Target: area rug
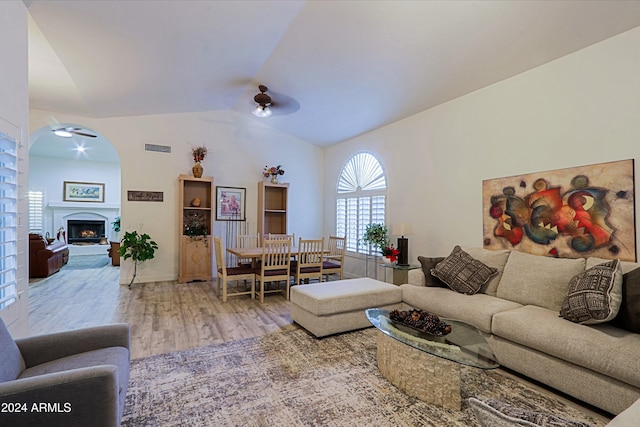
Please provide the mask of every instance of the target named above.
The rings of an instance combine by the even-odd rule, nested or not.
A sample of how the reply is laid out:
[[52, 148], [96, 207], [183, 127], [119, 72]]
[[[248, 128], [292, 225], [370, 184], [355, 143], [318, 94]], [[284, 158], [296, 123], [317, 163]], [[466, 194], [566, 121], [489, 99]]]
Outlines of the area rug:
[[107, 266], [110, 262], [110, 257], [107, 254], [103, 255], [76, 255], [70, 256], [67, 264], [63, 267], [67, 270], [94, 269], [97, 268], [101, 268]]
[[464, 367], [462, 371], [462, 409], [458, 411], [436, 407], [406, 395], [381, 376], [376, 365], [376, 330], [372, 328], [317, 340], [303, 330], [296, 329], [264, 336], [133, 360], [131, 366], [131, 379], [121, 426], [391, 426], [479, 426], [466, 400], [470, 397], [500, 399], [528, 409], [546, 411], [599, 426], [603, 423], [496, 370], [488, 371]]

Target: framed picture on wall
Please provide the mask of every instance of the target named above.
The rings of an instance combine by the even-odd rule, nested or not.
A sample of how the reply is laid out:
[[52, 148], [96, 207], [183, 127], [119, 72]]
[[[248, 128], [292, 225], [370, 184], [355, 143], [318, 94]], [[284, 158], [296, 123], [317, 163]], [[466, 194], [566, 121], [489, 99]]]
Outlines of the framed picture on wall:
[[221, 221], [245, 221], [246, 219], [245, 213], [246, 201], [246, 189], [238, 187], [226, 187], [216, 186], [216, 220]]
[[63, 198], [64, 201], [79, 202], [104, 202], [105, 183], [96, 183], [78, 182], [64, 181]]

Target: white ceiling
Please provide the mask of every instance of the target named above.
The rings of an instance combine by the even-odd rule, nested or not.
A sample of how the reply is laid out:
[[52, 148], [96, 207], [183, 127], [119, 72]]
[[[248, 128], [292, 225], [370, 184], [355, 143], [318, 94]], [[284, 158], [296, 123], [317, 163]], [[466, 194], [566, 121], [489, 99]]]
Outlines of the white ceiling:
[[[75, 1], [25, 0], [33, 20], [29, 28], [29, 79], [31, 108], [95, 117], [105, 117], [230, 109], [319, 146], [327, 146], [352, 138], [558, 58], [640, 25], [640, 1], [219, 1]], [[280, 93], [292, 98], [300, 105], [297, 111], [259, 119], [250, 115], [258, 84], [267, 84], [276, 103]]]

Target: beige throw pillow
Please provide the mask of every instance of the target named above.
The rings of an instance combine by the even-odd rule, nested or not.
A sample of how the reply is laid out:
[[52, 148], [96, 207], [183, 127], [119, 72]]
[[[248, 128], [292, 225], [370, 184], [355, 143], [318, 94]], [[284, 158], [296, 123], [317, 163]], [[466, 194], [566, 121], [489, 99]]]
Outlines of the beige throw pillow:
[[619, 260], [613, 260], [588, 269], [572, 278], [569, 284], [569, 290], [562, 304], [560, 315], [566, 319], [576, 323], [585, 324], [594, 324], [607, 322], [615, 318], [619, 311], [622, 300], [622, 289], [623, 277]]

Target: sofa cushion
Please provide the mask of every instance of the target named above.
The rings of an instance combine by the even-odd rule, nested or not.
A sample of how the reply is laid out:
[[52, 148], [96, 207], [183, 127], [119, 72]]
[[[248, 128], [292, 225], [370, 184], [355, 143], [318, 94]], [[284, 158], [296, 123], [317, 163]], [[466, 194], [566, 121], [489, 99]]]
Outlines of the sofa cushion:
[[511, 250], [490, 250], [482, 248], [470, 247], [462, 246], [462, 249], [474, 258], [480, 261], [490, 267], [496, 268], [498, 271], [497, 275], [492, 276], [488, 282], [482, 286], [479, 292], [494, 296], [496, 296], [497, 288], [503, 274], [504, 268], [510, 254]]
[[460, 246], [455, 246], [450, 255], [432, 269], [431, 273], [444, 282], [452, 289], [458, 292], [470, 295], [479, 291], [482, 285], [486, 284], [490, 278], [498, 273], [497, 269], [490, 267], [475, 259], [470, 255], [461, 249]]
[[407, 284], [399, 286], [402, 292], [402, 301], [409, 306], [431, 312], [446, 318], [453, 318], [472, 325], [481, 331], [487, 333], [491, 332], [493, 314], [499, 312], [519, 308], [520, 304], [484, 294], [467, 295], [456, 292], [448, 288], [425, 287]]
[[619, 260], [614, 260], [594, 266], [575, 276], [570, 280], [568, 292], [562, 304], [560, 315], [566, 319], [580, 324], [593, 324], [607, 322], [613, 319], [618, 313], [622, 298], [622, 273]]
[[517, 302], [524, 305], [531, 304], [547, 308], [558, 312], [567, 293], [570, 280], [576, 275], [585, 270], [585, 258], [575, 259], [553, 258], [529, 254], [513, 250], [510, 254], [504, 269], [503, 275], [498, 286], [497, 297]]
[[539, 427], [592, 427], [592, 425], [580, 421], [576, 421], [544, 412], [533, 411], [528, 409], [520, 408], [495, 399], [488, 399], [483, 401], [473, 398], [469, 398], [468, 401], [470, 407], [472, 408], [477, 420], [481, 427], [508, 427], [512, 426]]
[[421, 264], [422, 268], [425, 278], [425, 285], [428, 287], [448, 287], [445, 283], [435, 276], [431, 275], [431, 269], [435, 268], [437, 264], [445, 259], [445, 257], [428, 257], [418, 256], [418, 260]]
[[635, 386], [640, 385], [640, 364], [632, 363], [640, 352], [640, 335], [619, 329], [608, 323], [587, 326], [571, 322], [558, 316], [558, 311], [530, 305], [512, 310], [495, 313], [492, 322], [492, 333], [502, 338], [549, 355]]

